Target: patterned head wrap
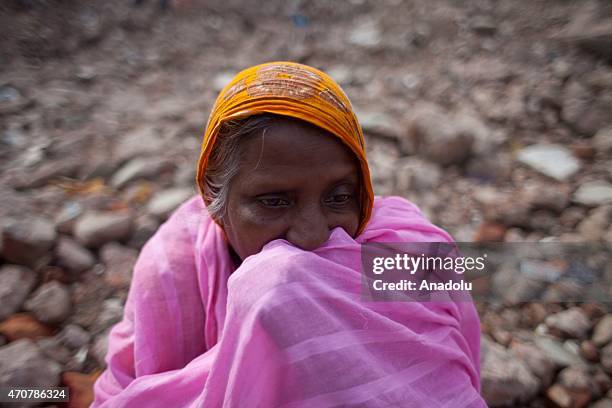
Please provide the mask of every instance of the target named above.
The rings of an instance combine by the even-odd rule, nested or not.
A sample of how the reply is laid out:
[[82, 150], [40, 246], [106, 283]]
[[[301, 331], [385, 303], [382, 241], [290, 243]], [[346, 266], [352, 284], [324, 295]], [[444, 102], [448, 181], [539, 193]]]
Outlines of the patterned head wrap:
[[361, 174], [361, 210], [358, 234], [362, 232], [371, 215], [374, 196], [366, 157], [363, 133], [349, 100], [339, 86], [326, 74], [314, 68], [301, 64], [290, 62], [272, 62], [251, 67], [237, 74], [229, 84], [220, 92], [207, 123], [197, 169], [196, 181], [203, 198], [205, 185], [204, 178], [207, 162], [215, 143], [219, 129], [225, 121], [245, 118], [257, 114], [268, 113], [286, 116], [306, 121], [327, 131], [339, 138], [355, 155], [359, 159]]

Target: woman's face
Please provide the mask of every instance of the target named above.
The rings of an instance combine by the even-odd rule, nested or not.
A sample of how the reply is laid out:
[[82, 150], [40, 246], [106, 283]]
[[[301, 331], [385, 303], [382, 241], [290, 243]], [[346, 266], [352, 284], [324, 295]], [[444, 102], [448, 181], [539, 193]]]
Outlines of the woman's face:
[[233, 180], [229, 191], [227, 214], [222, 223], [231, 246], [241, 259], [259, 252], [265, 244], [275, 239], [284, 239], [305, 250], [313, 250], [328, 240], [331, 231], [336, 227], [342, 227], [350, 236], [355, 236], [358, 228], [360, 211], [359, 200], [359, 172], [357, 160], [347, 147], [337, 138], [323, 130], [304, 122], [279, 118], [260, 135], [245, 140], [244, 154], [238, 173]]

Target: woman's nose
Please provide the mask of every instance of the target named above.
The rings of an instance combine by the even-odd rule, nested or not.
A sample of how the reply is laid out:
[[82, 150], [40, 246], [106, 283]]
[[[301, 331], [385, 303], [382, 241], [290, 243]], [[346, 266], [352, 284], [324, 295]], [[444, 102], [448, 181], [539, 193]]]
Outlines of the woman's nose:
[[287, 240], [293, 244], [304, 250], [310, 251], [319, 247], [329, 239], [330, 231], [325, 214], [320, 209], [312, 207], [303, 209], [294, 217], [291, 226], [287, 234]]

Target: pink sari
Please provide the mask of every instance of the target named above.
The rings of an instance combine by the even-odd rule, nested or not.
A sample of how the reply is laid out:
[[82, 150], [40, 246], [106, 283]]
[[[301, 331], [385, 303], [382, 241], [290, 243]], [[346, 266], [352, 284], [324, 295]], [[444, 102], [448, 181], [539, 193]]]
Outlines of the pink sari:
[[415, 205], [400, 197], [376, 198], [372, 217], [365, 231], [354, 241], [341, 227], [334, 229], [329, 240], [314, 252], [303, 251], [282, 240], [271, 241], [257, 254], [248, 258], [234, 272], [221, 231], [208, 215], [199, 195], [183, 204], [144, 247], [135, 268], [123, 320], [111, 329], [106, 360], [108, 367], [94, 385], [95, 400], [91, 407], [356, 407], [486, 407], [479, 393], [479, 319], [472, 303], [361, 302], [361, 267], [360, 244], [367, 242], [453, 242], [448, 234], [425, 219]]

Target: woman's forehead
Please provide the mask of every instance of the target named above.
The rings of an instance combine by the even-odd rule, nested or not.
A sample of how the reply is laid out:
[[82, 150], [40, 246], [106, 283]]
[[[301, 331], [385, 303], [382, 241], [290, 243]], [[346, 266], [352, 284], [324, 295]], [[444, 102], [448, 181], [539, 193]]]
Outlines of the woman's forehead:
[[313, 125], [297, 120], [280, 118], [273, 120], [271, 124], [259, 132], [259, 134], [246, 140], [243, 159], [241, 164], [252, 171], [270, 168], [310, 166], [323, 164], [329, 166], [352, 166], [357, 159], [347, 146], [336, 136]]

